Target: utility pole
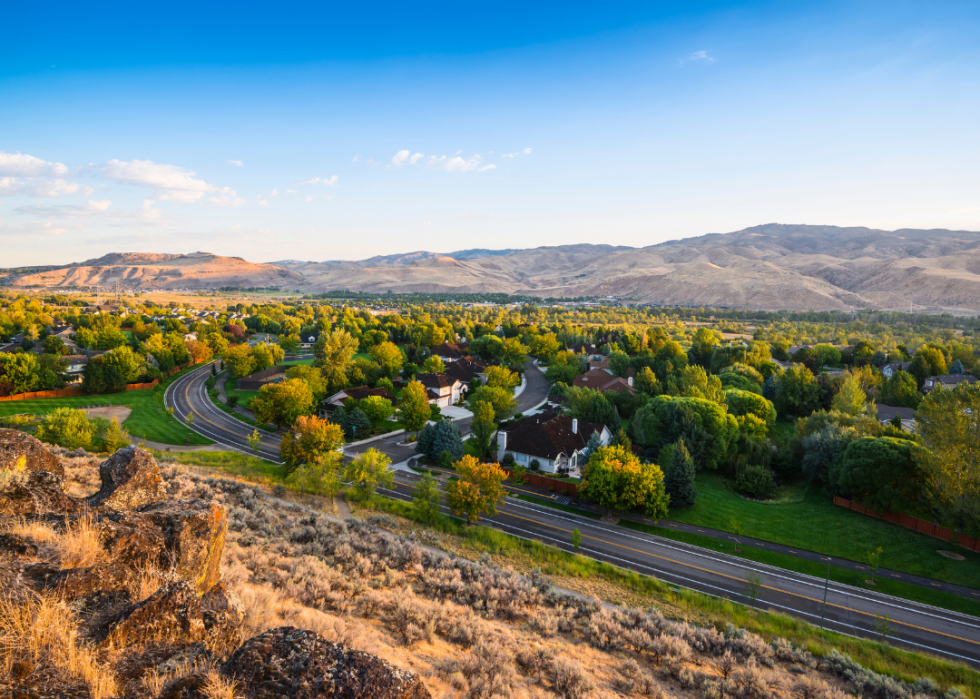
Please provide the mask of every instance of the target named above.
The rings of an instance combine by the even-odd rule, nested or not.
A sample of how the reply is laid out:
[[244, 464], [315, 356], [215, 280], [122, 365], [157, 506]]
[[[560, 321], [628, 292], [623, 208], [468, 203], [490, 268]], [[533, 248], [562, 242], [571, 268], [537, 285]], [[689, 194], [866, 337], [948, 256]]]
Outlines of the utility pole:
[[825, 588], [823, 601], [821, 615], [821, 621], [820, 628], [823, 629], [825, 616], [825, 611], [828, 591], [829, 583], [830, 564], [832, 559], [828, 556], [827, 570], [825, 582]]

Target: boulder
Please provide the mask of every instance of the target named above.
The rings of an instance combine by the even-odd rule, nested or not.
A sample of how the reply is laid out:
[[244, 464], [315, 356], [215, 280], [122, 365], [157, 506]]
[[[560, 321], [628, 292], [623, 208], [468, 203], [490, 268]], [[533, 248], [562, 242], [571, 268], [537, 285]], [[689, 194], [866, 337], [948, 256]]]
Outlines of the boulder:
[[430, 699], [430, 694], [417, 675], [396, 668], [378, 657], [327, 641], [312, 632], [289, 627], [280, 627], [249, 639], [221, 666], [221, 674], [236, 681], [239, 689], [237, 695], [246, 699], [270, 699], [287, 696], [296, 699], [330, 698], [335, 699]]
[[101, 506], [118, 510], [131, 510], [166, 498], [166, 487], [155, 459], [148, 451], [131, 445], [117, 451], [99, 466], [99, 472], [102, 485], [99, 491], [88, 498], [89, 504], [94, 507]]
[[62, 476], [46, 471], [26, 471], [11, 478], [0, 490], [0, 515], [25, 515], [72, 514], [86, 509], [85, 503], [69, 496], [64, 491], [64, 481]]
[[13, 534], [0, 534], [0, 552], [18, 556], [36, 556], [38, 552], [38, 546], [26, 538]]
[[175, 565], [175, 570], [181, 577], [191, 581], [198, 593], [203, 595], [220, 581], [220, 562], [228, 526], [227, 508], [219, 503], [197, 499], [153, 503], [139, 509], [138, 513], [146, 516], [162, 531], [167, 553]]
[[41, 441], [31, 435], [12, 429], [0, 429], [0, 470], [17, 471], [21, 470], [36, 471], [46, 471], [64, 477], [64, 469], [59, 459], [47, 449]]
[[117, 560], [135, 567], [151, 566], [158, 567], [166, 567], [169, 563], [164, 533], [149, 516], [130, 512], [124, 513], [112, 512], [99, 517], [99, 535], [101, 544]]
[[116, 562], [112, 562], [85, 568], [77, 568], [61, 570], [49, 575], [44, 575], [43, 588], [54, 591], [64, 600], [71, 601], [97, 593], [120, 592], [130, 590], [136, 578], [135, 572], [129, 566]]
[[223, 583], [217, 583], [201, 599], [201, 603], [208, 647], [219, 653], [230, 651], [238, 647], [241, 642], [241, 627], [245, 617], [245, 610], [243, 604], [236, 594]]
[[205, 630], [200, 599], [192, 585], [184, 580], [163, 587], [144, 601], [128, 606], [102, 623], [92, 634], [97, 643], [109, 640], [115, 645], [124, 646], [136, 643], [145, 644], [154, 641], [177, 642], [194, 642], [204, 640]]

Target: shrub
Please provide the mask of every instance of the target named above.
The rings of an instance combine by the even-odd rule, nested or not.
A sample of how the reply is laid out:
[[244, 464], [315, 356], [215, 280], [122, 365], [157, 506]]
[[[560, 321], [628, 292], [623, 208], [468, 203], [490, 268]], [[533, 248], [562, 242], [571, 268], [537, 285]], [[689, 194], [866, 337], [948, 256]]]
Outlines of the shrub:
[[69, 449], [90, 447], [94, 433], [94, 426], [82, 410], [64, 407], [57, 409], [43, 417], [36, 436], [43, 441], [59, 445]]
[[742, 493], [758, 499], [766, 499], [772, 496], [775, 490], [772, 472], [763, 465], [746, 465], [739, 468], [736, 478], [736, 490]]

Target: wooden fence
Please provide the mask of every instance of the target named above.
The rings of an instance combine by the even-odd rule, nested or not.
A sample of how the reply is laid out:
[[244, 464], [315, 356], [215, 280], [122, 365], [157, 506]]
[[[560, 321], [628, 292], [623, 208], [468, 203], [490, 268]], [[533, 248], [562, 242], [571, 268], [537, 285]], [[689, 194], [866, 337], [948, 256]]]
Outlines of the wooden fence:
[[950, 529], [925, 520], [908, 515], [889, 511], [881, 513], [875, 512], [859, 503], [834, 496], [834, 504], [877, 518], [894, 523], [905, 528], [911, 529], [945, 541], [949, 541], [956, 537], [956, 543], [963, 547], [976, 552], [980, 552], [980, 540], [972, 537], [957, 533]]
[[[531, 485], [566, 494], [573, 497], [577, 497], [577, 484], [562, 480], [539, 475], [529, 472], [525, 473], [526, 484]], [[504, 471], [508, 473], [508, 477], [512, 474], [512, 470], [502, 467]]]
[[[30, 392], [0, 397], [0, 402], [26, 400], [48, 398], [56, 398], [85, 395], [87, 394], [82, 388], [70, 388], [68, 389]], [[155, 379], [151, 382], [145, 383], [127, 384], [125, 391], [140, 390], [150, 390], [156, 387], [159, 383], [159, 379]], [[164, 374], [167, 378], [193, 365], [188, 363]]]

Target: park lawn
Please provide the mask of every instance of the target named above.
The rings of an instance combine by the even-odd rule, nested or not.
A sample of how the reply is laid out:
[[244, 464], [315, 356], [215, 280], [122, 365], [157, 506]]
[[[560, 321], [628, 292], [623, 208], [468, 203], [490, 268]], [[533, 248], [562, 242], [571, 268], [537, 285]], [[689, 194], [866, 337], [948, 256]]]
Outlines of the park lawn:
[[232, 380], [230, 379], [225, 385], [225, 392], [228, 397], [235, 396], [238, 398], [238, 406], [248, 409], [251, 400], [258, 396], [259, 391], [241, 390], [231, 387]]
[[[699, 473], [696, 484], [698, 493], [696, 505], [687, 509], [671, 509], [669, 519], [734, 533], [733, 520], [740, 521], [743, 535], [864, 563], [869, 552], [879, 546], [883, 548], [881, 567], [980, 589], [980, 555], [923, 534], [837, 506], [814, 485], [799, 498], [794, 497], [787, 503], [762, 503], [743, 498], [728, 489], [721, 474]], [[941, 549], [952, 550], [966, 557], [964, 561], [951, 560], [936, 552]]]
[[[0, 417], [23, 413], [46, 414], [63, 407], [76, 408], [115, 405], [131, 407], [132, 413], [122, 424], [133, 438], [177, 445], [188, 443], [198, 445], [208, 445], [214, 442], [189, 429], [175, 417], [167, 414], [164, 407], [163, 398], [166, 386], [185, 372], [181, 372], [151, 390], [136, 390], [113, 394], [88, 395], [6, 402], [0, 403]], [[199, 367], [192, 367], [189, 371]]]
[[287, 359], [281, 362], [280, 365], [292, 366], [301, 365], [307, 365], [312, 366], [314, 359], [312, 358], [305, 359]]

